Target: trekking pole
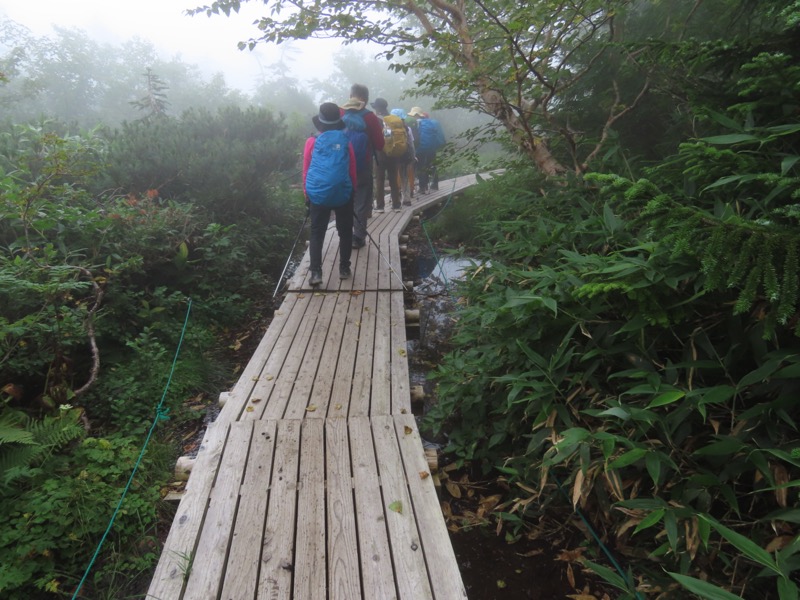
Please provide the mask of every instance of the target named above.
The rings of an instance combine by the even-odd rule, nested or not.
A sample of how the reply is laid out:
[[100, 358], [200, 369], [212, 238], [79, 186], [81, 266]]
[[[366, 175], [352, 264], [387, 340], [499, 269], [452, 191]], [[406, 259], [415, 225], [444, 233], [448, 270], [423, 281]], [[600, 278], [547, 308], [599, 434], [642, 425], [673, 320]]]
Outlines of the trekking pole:
[[286, 272], [290, 263], [296, 247], [302, 233], [309, 218], [309, 214], [306, 214], [303, 222], [298, 232], [293, 244], [288, 258], [281, 274], [279, 278], [278, 283], [272, 297], [273, 302], [283, 282], [283, 279]]
[[372, 237], [364, 224], [355, 212], [353, 211], [354, 218], [364, 229], [368, 238], [376, 248], [380, 257], [385, 261], [391, 272], [397, 279], [400, 283], [405, 292], [409, 291], [402, 280], [389, 261], [382, 252], [378, 244]]

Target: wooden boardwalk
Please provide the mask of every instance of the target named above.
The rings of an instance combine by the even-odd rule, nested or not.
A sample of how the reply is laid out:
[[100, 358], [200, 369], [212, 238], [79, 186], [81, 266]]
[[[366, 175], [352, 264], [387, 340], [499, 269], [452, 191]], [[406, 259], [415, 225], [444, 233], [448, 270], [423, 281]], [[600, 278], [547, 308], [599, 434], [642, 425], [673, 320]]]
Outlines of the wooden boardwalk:
[[411, 408], [399, 237], [417, 212], [475, 183], [475, 175], [441, 182], [440, 191], [416, 198], [413, 206], [372, 216], [367, 227], [374, 242], [352, 253], [352, 279], [338, 280], [338, 235], [330, 226], [323, 251], [323, 285], [314, 291], [307, 285], [308, 253], [303, 257], [284, 299], [253, 356], [234, 388], [220, 397], [224, 407], [206, 433], [148, 591], [147, 599], [298, 600], [451, 600], [467, 598]]

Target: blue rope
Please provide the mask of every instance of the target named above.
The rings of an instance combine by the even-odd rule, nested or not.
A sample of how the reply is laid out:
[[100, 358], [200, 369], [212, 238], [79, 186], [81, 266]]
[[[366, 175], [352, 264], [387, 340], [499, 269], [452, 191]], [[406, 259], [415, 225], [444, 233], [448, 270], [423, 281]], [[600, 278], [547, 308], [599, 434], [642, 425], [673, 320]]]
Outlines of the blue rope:
[[185, 319], [180, 338], [175, 354], [169, 376], [160, 401], [155, 410], [155, 416], [135, 465], [107, 527], [81, 580], [73, 595], [72, 600], [76, 599], [90, 572], [112, 527], [131, 486], [135, 475], [142, 461], [157, 424], [161, 421], [168, 419], [169, 408], [163, 406], [170, 386], [188, 324], [192, 301], [189, 297]]

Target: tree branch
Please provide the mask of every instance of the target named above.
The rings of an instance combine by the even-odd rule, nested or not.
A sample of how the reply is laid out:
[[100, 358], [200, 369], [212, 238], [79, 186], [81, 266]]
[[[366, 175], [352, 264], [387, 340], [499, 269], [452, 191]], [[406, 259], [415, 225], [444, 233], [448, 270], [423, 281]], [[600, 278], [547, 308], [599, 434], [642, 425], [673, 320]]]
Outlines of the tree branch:
[[86, 328], [89, 340], [92, 356], [92, 365], [89, 378], [85, 384], [72, 392], [77, 396], [80, 396], [91, 388], [98, 378], [100, 367], [100, 357], [94, 325], [94, 318], [101, 305], [104, 295], [104, 290], [97, 282], [89, 270], [82, 267], [74, 267], [89, 279], [93, 287], [94, 293], [94, 304], [87, 314], [86, 322]]

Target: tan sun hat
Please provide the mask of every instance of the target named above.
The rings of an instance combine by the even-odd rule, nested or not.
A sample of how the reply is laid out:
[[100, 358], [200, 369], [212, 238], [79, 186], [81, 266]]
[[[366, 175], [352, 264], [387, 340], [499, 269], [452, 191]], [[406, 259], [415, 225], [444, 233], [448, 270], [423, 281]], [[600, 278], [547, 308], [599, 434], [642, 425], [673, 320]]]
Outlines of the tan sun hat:
[[424, 112], [420, 107], [416, 106], [411, 108], [411, 109], [408, 113], [409, 116], [419, 117], [420, 116], [425, 116]]
[[364, 108], [366, 103], [362, 101], [357, 98], [352, 97], [340, 107], [344, 110], [360, 110]]

